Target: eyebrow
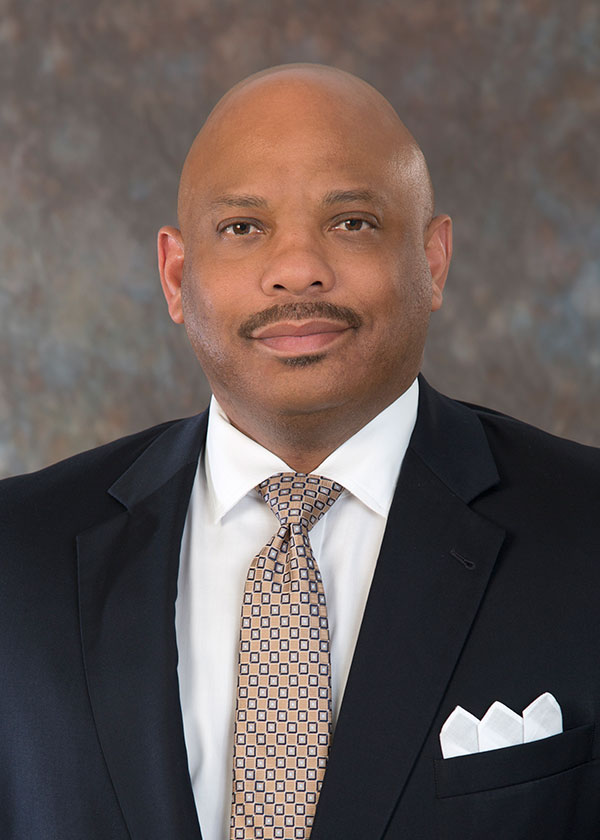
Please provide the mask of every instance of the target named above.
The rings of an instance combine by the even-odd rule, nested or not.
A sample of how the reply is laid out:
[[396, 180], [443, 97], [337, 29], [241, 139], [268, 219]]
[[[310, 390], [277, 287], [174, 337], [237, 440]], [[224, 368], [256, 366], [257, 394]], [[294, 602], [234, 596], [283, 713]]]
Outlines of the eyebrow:
[[[378, 198], [375, 193], [367, 189], [351, 189], [349, 190], [334, 190], [326, 193], [321, 203], [323, 207], [329, 207], [336, 204], [352, 202], [369, 202], [376, 203]], [[217, 197], [211, 201], [211, 209], [219, 209], [222, 207], [233, 207], [264, 208], [268, 207], [268, 203], [265, 198], [257, 195], [247, 194], [224, 194]]]
[[211, 209], [217, 209], [224, 207], [235, 207], [266, 208], [268, 205], [267, 200], [260, 196], [247, 194], [225, 194], [216, 197], [211, 203]]
[[354, 189], [350, 190], [336, 190], [328, 192], [324, 197], [321, 204], [326, 207], [341, 203], [358, 202], [365, 202], [378, 203], [378, 196], [372, 191], [365, 189]]

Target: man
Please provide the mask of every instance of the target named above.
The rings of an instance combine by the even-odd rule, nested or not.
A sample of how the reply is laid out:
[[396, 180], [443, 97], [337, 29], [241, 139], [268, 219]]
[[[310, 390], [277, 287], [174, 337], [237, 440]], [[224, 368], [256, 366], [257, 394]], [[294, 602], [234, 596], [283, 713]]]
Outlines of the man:
[[[186, 159], [180, 186], [179, 229], [163, 227], [158, 240], [160, 274], [171, 317], [184, 325], [214, 393], [208, 415], [168, 423], [2, 485], [2, 640], [0, 837], [69, 840], [224, 840], [228, 837], [330, 840], [442, 838], [593, 838], [600, 832], [600, 747], [594, 726], [600, 715], [598, 452], [557, 439], [497, 413], [447, 400], [418, 378], [429, 315], [440, 307], [451, 254], [451, 221], [434, 215], [431, 185], [422, 153], [389, 104], [366, 83], [332, 68], [291, 64], [250, 77], [227, 94], [209, 117]], [[562, 734], [468, 756], [443, 758], [439, 732], [457, 704], [479, 719], [497, 699], [518, 713], [547, 691], [561, 704]]]

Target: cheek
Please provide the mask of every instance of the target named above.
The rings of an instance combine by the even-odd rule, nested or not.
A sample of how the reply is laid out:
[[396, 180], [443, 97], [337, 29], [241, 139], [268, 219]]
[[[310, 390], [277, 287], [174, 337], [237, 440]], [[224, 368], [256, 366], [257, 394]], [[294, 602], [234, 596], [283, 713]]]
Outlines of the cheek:
[[418, 347], [423, 343], [429, 321], [431, 304], [431, 280], [428, 267], [418, 259], [408, 261], [404, 260], [391, 265], [385, 282], [377, 285], [375, 294], [372, 298], [373, 327], [381, 343], [383, 353], [390, 356], [403, 355], [410, 351], [412, 345]]
[[245, 304], [247, 296], [244, 291], [246, 276], [241, 276], [229, 267], [223, 265], [217, 260], [201, 258], [184, 267], [182, 283], [182, 303], [190, 318], [202, 319], [208, 323], [237, 324], [241, 323], [248, 308]]
[[421, 317], [429, 310], [430, 290], [427, 273], [417, 263], [387, 265], [387, 272], [374, 275], [370, 284], [365, 289], [362, 296], [362, 302], [366, 310], [370, 309], [375, 320], [384, 325], [394, 321], [405, 324]]
[[182, 304], [185, 328], [191, 345], [209, 380], [222, 381], [231, 376], [232, 370], [240, 370], [240, 340], [238, 336], [238, 330], [245, 317], [241, 307], [244, 303], [243, 296], [227, 288], [227, 284], [206, 278], [201, 283], [198, 276], [189, 272], [184, 275], [182, 286]]
[[215, 309], [215, 305], [206, 288], [201, 287], [196, 278], [184, 277], [182, 288], [182, 305], [185, 328], [190, 342], [201, 362], [208, 357], [221, 354], [220, 348], [222, 340], [218, 326], [222, 320]]
[[183, 274], [182, 285], [182, 305], [185, 323], [193, 326], [196, 331], [207, 329], [211, 329], [212, 324], [219, 321], [219, 304], [218, 285], [210, 280], [211, 274], [205, 270], [198, 272], [189, 267]]
[[431, 296], [431, 276], [428, 263], [424, 253], [412, 255], [411, 259], [405, 259], [399, 262], [396, 271], [396, 293], [399, 303], [407, 314], [418, 316], [430, 310]]

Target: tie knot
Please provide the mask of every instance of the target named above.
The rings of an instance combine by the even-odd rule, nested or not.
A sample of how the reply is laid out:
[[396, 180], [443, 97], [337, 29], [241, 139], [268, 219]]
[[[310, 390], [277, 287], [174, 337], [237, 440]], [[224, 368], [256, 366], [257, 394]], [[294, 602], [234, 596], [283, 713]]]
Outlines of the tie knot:
[[298, 473], [280, 473], [274, 475], [257, 485], [256, 489], [263, 499], [272, 509], [282, 526], [301, 524], [309, 531], [312, 527], [334, 503], [340, 495], [344, 488], [336, 482], [317, 475]]

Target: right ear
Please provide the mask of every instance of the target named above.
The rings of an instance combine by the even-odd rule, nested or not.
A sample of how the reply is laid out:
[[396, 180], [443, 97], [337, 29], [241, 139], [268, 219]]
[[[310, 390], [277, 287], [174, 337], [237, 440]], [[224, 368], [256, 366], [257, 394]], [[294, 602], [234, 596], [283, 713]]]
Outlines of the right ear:
[[158, 265], [163, 292], [167, 303], [170, 316], [175, 323], [184, 324], [181, 296], [181, 288], [183, 272], [184, 254], [184, 247], [182, 234], [177, 228], [170, 226], [164, 226], [159, 230], [157, 239]]

